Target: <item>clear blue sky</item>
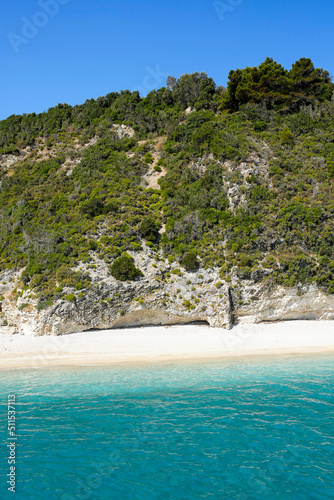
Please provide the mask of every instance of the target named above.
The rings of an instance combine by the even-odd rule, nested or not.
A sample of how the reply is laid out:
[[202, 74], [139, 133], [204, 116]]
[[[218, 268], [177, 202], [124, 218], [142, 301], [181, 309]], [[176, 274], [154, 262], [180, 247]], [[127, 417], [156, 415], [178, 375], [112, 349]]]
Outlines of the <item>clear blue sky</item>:
[[269, 55], [287, 68], [300, 57], [311, 57], [315, 65], [334, 73], [333, 49], [334, 45], [334, 0], [317, 1], [311, 0], [208, 0], [170, 0], [166, 2], [147, 0], [14, 0], [3, 1], [1, 5], [0, 38], [1, 75], [0, 84], [1, 98], [0, 119], [15, 114], [43, 111], [59, 103], [77, 104], [113, 91], [140, 89], [142, 94], [164, 85], [167, 75], [177, 76], [197, 71], [205, 71], [219, 84], [226, 85], [229, 69], [258, 65]]

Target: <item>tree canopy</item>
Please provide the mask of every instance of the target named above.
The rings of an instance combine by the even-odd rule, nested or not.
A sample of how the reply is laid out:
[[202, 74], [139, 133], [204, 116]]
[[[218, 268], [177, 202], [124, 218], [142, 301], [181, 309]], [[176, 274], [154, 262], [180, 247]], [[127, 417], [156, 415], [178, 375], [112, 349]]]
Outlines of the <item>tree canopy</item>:
[[257, 67], [247, 67], [242, 70], [239, 69], [230, 71], [227, 87], [227, 92], [224, 98], [224, 107], [230, 111], [237, 111], [241, 105], [249, 103], [264, 103], [268, 109], [276, 109], [290, 111], [298, 111], [303, 104], [310, 104], [316, 100], [323, 101], [330, 100], [333, 94], [334, 86], [329, 75], [328, 71], [319, 68], [315, 68], [311, 59], [302, 58], [294, 63], [289, 71], [283, 67], [271, 58], [267, 58], [264, 62]]

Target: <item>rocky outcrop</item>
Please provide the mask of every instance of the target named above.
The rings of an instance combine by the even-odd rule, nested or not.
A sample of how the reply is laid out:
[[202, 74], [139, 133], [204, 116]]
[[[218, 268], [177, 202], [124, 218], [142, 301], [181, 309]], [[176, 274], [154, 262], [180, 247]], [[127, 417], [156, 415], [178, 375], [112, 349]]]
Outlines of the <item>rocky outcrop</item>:
[[120, 139], [122, 139], [126, 137], [130, 138], [134, 136], [135, 133], [133, 128], [129, 126], [127, 126], [123, 124], [113, 124], [112, 128], [110, 129], [112, 130], [117, 134]]
[[228, 300], [228, 287], [222, 287], [219, 291], [215, 284], [218, 280], [218, 273], [186, 273], [178, 275], [172, 275], [173, 279], [166, 281], [163, 276], [174, 270], [167, 264], [162, 268], [155, 268], [153, 273], [148, 272], [152, 262], [147, 263], [141, 266], [146, 274], [145, 278], [131, 283], [123, 282], [118, 282], [110, 276], [103, 281], [95, 284], [80, 298], [76, 297], [73, 302], [61, 301], [41, 314], [36, 329], [36, 334], [50, 333], [58, 335], [82, 330], [144, 325], [158, 325], [204, 321], [213, 326], [231, 327], [230, 304]]
[[29, 335], [41, 335], [45, 334], [62, 335], [92, 329], [104, 329], [145, 325], [164, 325], [180, 323], [205, 322], [214, 327], [231, 328], [232, 324], [241, 323], [254, 323], [301, 319], [326, 320], [334, 320], [334, 296], [326, 294], [313, 285], [286, 288], [274, 285], [267, 281], [241, 280], [232, 274], [232, 281], [228, 283], [220, 280], [218, 269], [200, 269], [195, 273], [187, 273], [165, 260], [157, 261], [148, 248], [143, 252], [134, 254], [136, 265], [142, 269], [145, 277], [133, 282], [119, 282], [111, 276], [105, 263], [96, 259], [94, 269], [90, 269], [82, 263], [80, 268], [91, 273], [92, 285], [81, 293], [69, 289], [64, 291], [64, 297], [68, 292], [73, 292], [72, 300], [61, 299], [51, 306], [41, 311], [37, 310], [37, 298], [28, 290], [20, 290], [19, 273], [8, 271], [0, 276], [0, 332], [19, 333]]
[[284, 320], [334, 320], [334, 296], [326, 294], [320, 290], [315, 284], [302, 286], [291, 288], [285, 288], [281, 286], [275, 286], [269, 283], [253, 284], [251, 282], [242, 284], [241, 289], [242, 303], [237, 305], [235, 313], [235, 320], [239, 323], [251, 323], [270, 322]]

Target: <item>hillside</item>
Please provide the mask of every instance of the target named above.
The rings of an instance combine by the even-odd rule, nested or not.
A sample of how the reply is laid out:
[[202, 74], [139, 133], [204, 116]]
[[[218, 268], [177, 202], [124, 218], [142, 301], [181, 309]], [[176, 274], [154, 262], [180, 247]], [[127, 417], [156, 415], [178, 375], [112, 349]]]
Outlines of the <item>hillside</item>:
[[270, 58], [258, 67], [230, 71], [227, 89], [218, 86], [204, 72], [168, 78], [166, 86], [141, 98], [138, 92], [121, 91], [75, 106], [60, 104], [44, 113], [10, 117], [0, 123], [0, 324], [7, 331], [31, 333], [66, 333], [83, 329], [140, 324], [203, 321], [228, 327], [234, 322], [310, 318], [334, 319], [334, 86], [327, 71], [315, 68], [310, 59], [300, 59], [288, 71]]

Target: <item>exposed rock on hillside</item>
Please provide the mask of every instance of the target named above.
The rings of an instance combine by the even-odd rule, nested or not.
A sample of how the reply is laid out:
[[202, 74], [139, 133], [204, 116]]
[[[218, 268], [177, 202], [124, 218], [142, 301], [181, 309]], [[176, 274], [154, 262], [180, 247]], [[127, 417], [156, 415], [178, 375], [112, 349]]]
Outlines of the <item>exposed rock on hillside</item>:
[[[232, 324], [304, 319], [334, 320], [334, 297], [321, 292], [315, 285], [305, 286], [288, 289], [250, 280], [240, 282], [236, 278], [230, 283], [220, 281], [218, 270], [206, 270], [200, 269], [195, 273], [179, 273], [178, 268], [165, 261], [155, 267], [156, 261], [148, 251], [140, 254], [135, 254], [137, 264], [144, 273], [144, 278], [135, 282], [119, 282], [110, 275], [104, 261], [96, 262], [96, 268], [91, 270], [92, 286], [83, 294], [75, 294], [71, 300], [59, 300], [53, 305], [42, 311], [36, 310], [37, 300], [28, 293], [17, 290], [18, 274], [7, 272], [0, 275], [2, 297], [0, 317], [1, 332], [35, 335], [51, 334], [60, 335], [92, 329], [103, 329], [144, 325], [162, 325], [203, 321], [214, 327], [231, 328]], [[174, 278], [168, 282], [163, 279], [167, 272]]]

